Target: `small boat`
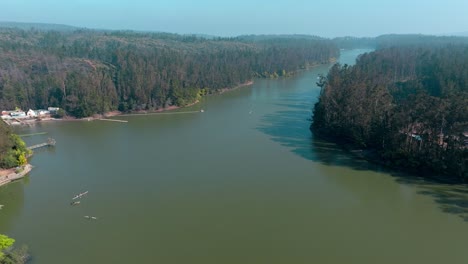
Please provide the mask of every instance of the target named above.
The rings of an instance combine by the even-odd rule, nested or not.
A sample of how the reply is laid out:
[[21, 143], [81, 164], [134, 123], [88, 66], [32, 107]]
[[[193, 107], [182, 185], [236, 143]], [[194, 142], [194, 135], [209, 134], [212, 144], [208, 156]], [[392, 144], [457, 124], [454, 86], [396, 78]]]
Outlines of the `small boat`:
[[87, 194], [88, 194], [88, 191], [84, 191], [86, 192], [80, 193], [77, 195], [76, 195], [72, 198], [73, 200], [78, 199]]
[[80, 203], [80, 201], [74, 201], [69, 204], [73, 206], [75, 205], [79, 205]]
[[89, 219], [90, 219], [90, 216], [84, 216], [84, 218]]

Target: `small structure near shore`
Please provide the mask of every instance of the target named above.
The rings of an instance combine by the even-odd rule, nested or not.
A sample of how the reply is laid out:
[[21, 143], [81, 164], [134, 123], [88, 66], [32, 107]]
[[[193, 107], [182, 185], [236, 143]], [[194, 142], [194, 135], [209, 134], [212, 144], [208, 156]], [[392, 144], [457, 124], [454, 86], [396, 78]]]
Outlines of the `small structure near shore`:
[[129, 121], [125, 120], [111, 119], [104, 118], [101, 118], [97, 120], [106, 121], [119, 122], [123, 123], [127, 123]]
[[47, 146], [55, 146], [56, 142], [54, 139], [50, 138], [47, 141], [47, 142], [42, 143], [27, 147], [27, 148], [31, 150]]
[[0, 117], [5, 123], [9, 125], [23, 124], [32, 124], [32, 122], [41, 120], [50, 119], [53, 115], [57, 114], [60, 108], [56, 107], [49, 107], [49, 110], [40, 109], [38, 110], [29, 109], [29, 111], [25, 112], [18, 108], [15, 110], [3, 110]]

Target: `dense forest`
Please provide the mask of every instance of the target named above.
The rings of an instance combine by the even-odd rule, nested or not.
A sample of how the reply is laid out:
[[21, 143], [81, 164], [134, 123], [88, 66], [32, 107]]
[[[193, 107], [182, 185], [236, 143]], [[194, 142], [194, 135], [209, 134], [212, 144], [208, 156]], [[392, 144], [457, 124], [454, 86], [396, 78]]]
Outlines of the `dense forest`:
[[151, 33], [119, 31], [99, 31], [80, 29], [72, 31], [62, 31], [26, 30], [11, 28], [2, 28], [0, 32], [0, 109], [28, 108], [41, 109], [51, 106], [63, 108], [70, 116], [83, 117], [115, 110], [125, 111], [154, 110], [171, 106], [184, 106], [194, 102], [201, 96], [221, 89], [234, 87], [244, 83], [255, 77], [274, 77], [288, 75], [293, 72], [316, 64], [327, 63], [339, 56], [339, 50], [331, 40], [305, 36], [245, 36], [234, 38], [209, 38], [163, 33]]
[[436, 36], [417, 34], [386, 34], [374, 38], [366, 37], [338, 37], [331, 40], [341, 49], [357, 49], [368, 48], [379, 49], [397, 46], [414, 46], [420, 47], [424, 46], [429, 47], [442, 46], [452, 44], [468, 44], [468, 37], [452, 36]]
[[419, 34], [408, 34], [404, 35], [394, 34], [388, 34], [386, 35], [382, 35], [375, 38], [375, 47], [378, 49], [393, 47], [397, 46], [402, 47], [427, 47], [425, 48], [443, 47], [449, 45], [468, 45], [468, 37], [452, 36], [435, 36]]
[[315, 133], [329, 136], [333, 139], [363, 149], [372, 156], [389, 165], [408, 168], [426, 175], [442, 175], [447, 178], [468, 181], [468, 46], [462, 40], [453, 44], [444, 44], [436, 41], [433, 46], [426, 43], [419, 45], [415, 42], [408, 42], [398, 46], [388, 47], [386, 45], [374, 52], [362, 55], [354, 66], [338, 65], [333, 66], [326, 77], [322, 78], [319, 84], [322, 88], [318, 102], [315, 104], [311, 128]]

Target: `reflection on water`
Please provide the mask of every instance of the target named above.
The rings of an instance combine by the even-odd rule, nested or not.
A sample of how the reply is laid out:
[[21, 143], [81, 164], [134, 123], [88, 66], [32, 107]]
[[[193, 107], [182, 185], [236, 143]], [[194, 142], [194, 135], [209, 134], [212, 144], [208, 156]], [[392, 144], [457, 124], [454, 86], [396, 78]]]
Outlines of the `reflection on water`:
[[400, 173], [394, 173], [391, 174], [396, 177], [397, 182], [416, 186], [421, 189], [420, 194], [427, 195], [434, 199], [434, 201], [438, 203], [441, 210], [446, 213], [454, 214], [462, 218], [466, 222], [468, 222], [468, 189], [466, 185], [459, 184], [455, 185], [451, 184], [446, 184], [433, 179], [425, 179], [420, 177], [410, 176]]
[[[468, 221], [468, 190], [466, 185], [457, 185], [445, 184], [437, 180], [421, 178], [370, 163], [354, 156], [334, 143], [315, 137], [308, 129], [310, 113], [303, 105], [301, 98], [297, 98], [296, 103], [289, 106], [286, 103], [281, 105], [290, 109], [288, 110], [283, 110], [270, 114], [266, 115], [262, 118], [262, 122], [258, 129], [264, 133], [270, 135], [271, 139], [290, 149], [290, 151], [306, 159], [321, 163], [328, 166], [340, 166], [352, 169], [358, 171], [365, 171], [384, 172], [393, 176], [398, 183], [406, 185], [412, 185], [421, 189], [420, 194], [428, 195], [436, 201], [444, 212], [458, 215], [466, 221]], [[289, 103], [296, 100], [289, 99]]]
[[[316, 101], [320, 89], [316, 85], [313, 91], [301, 92], [286, 95], [278, 98], [276, 105], [280, 106], [281, 110], [262, 116], [260, 125], [256, 128], [260, 131], [270, 136], [272, 140], [290, 149], [290, 151], [303, 158], [329, 166], [340, 166], [352, 169], [358, 171], [371, 171], [379, 173], [384, 172], [394, 177], [397, 182], [403, 185], [411, 185], [421, 189], [418, 193], [430, 196], [434, 201], [438, 203], [441, 210], [447, 213], [456, 214], [466, 221], [468, 221], [468, 190], [466, 185], [458, 185], [446, 184], [434, 179], [427, 179], [410, 175], [393, 169], [370, 163], [353, 155], [349, 152], [341, 148], [336, 144], [314, 136], [309, 130], [311, 119], [313, 105]], [[354, 64], [349, 61], [353, 58], [351, 57], [342, 58], [341, 63]]]

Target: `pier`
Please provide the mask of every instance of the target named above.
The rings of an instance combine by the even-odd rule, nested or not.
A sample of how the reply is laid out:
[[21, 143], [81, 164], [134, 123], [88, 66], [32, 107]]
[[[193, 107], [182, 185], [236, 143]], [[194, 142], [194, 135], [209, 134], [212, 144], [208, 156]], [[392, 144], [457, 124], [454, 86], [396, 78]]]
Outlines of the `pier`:
[[105, 121], [117, 122], [126, 123], [129, 121], [125, 120], [111, 119], [100, 118], [102, 119], [98, 119], [98, 120]]
[[34, 145], [27, 147], [28, 149], [32, 150], [43, 147], [50, 146], [55, 146], [56, 142], [54, 139], [50, 138], [47, 141], [47, 142], [42, 143]]
[[23, 134], [17, 136], [24, 137], [28, 137], [32, 136], [41, 135], [47, 134], [47, 132], [39, 132], [39, 133]]
[[139, 116], [156, 115], [167, 115], [184, 114], [188, 114], [203, 113], [204, 111], [205, 110], [202, 110], [198, 111], [181, 111], [177, 112], [173, 111], [163, 112], [156, 112], [140, 113], [124, 114], [118, 116]]

